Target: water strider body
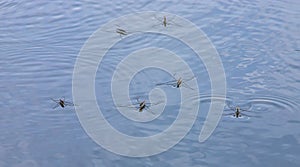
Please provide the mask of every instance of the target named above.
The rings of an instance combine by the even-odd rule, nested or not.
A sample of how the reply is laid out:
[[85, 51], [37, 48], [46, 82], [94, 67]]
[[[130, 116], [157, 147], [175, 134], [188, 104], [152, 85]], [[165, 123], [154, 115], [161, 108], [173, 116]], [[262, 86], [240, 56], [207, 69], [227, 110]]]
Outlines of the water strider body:
[[166, 16], [163, 16], [163, 22], [162, 23], [165, 28], [167, 25], [167, 20]]
[[139, 103], [139, 112], [142, 112], [143, 110], [144, 109], [149, 106], [146, 106], [146, 104], [145, 100]]
[[233, 115], [234, 117], [238, 118], [242, 116], [241, 113], [240, 108], [238, 107], [236, 107], [236, 110]]
[[176, 84], [176, 88], [178, 88], [182, 85], [183, 81], [181, 77], [177, 80]]

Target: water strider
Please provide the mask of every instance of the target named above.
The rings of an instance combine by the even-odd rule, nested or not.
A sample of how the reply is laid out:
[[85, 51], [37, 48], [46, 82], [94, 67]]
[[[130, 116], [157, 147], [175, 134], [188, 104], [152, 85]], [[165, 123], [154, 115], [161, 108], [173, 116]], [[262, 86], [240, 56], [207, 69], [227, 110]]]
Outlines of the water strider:
[[136, 98], [136, 103], [131, 104], [135, 106], [132, 107], [131, 105], [127, 106], [118, 106], [121, 107], [130, 107], [134, 108], [138, 110], [138, 112], [143, 112], [144, 110], [148, 111], [153, 114], [155, 115], [155, 113], [151, 111], [150, 106], [152, 106], [160, 104], [161, 102], [156, 103], [152, 103], [146, 102], [146, 100], [139, 101], [139, 98]]
[[187, 82], [195, 78], [196, 77], [193, 77], [184, 81], [183, 81], [182, 77], [179, 77], [177, 80], [173, 75], [174, 80], [169, 81], [161, 83], [156, 84], [156, 86], [165, 85], [170, 85], [176, 88], [180, 88], [182, 86], [188, 88], [192, 90], [194, 90], [194, 89], [184, 82]]
[[59, 106], [61, 106], [63, 108], [66, 106], [73, 106], [75, 105], [71, 102], [66, 101], [65, 98], [59, 99], [55, 99], [51, 98], [51, 100], [55, 102], [57, 104], [52, 108], [54, 109], [58, 107]]
[[223, 114], [224, 115], [228, 115], [232, 116], [236, 118], [240, 118], [244, 116], [249, 117], [254, 117], [249, 115], [248, 115], [243, 112], [250, 112], [250, 110], [242, 109], [238, 106], [234, 107], [229, 107], [231, 111], [232, 109], [234, 112], [233, 113]]
[[160, 19], [154, 16], [156, 20], [157, 19], [160, 23], [160, 24], [154, 26], [163, 25], [165, 27], [167, 27], [167, 25], [174, 25], [181, 26], [173, 22], [169, 19], [167, 21], [167, 17], [165, 16], [164, 15], [162, 19]]

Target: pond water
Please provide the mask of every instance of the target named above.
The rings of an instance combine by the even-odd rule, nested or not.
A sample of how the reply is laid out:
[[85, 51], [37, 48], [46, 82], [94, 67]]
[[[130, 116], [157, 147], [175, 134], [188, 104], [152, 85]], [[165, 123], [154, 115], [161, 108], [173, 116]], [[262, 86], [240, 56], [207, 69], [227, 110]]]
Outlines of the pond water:
[[[41, 166], [135, 166], [255, 166], [283, 166], [296, 167], [300, 166], [300, 109], [300, 30], [300, 2], [296, 0], [260, 1], [231, 0], [203, 1], [174, 1], [166, 0], [137, 2], [128, 0], [124, 1], [104, 2], [88, 0], [70, 2], [48, 1], [5, 0], [0, 2], [0, 114], [0, 163], [0, 167]], [[129, 110], [131, 102], [149, 100], [148, 96], [160, 83], [173, 80], [173, 76], [166, 72], [155, 68], [146, 68], [135, 74], [128, 87], [118, 88], [120, 92], [129, 90], [131, 100], [124, 101], [124, 106], [115, 106], [111, 92], [111, 81], [117, 66], [125, 57], [134, 52], [147, 47], [159, 47], [172, 51], [185, 61], [192, 71], [195, 77], [192, 82], [197, 81], [199, 99], [192, 95], [187, 96], [191, 103], [200, 102], [199, 112], [191, 129], [175, 146], [164, 152], [156, 155], [136, 158], [115, 154], [98, 145], [86, 132], [77, 114], [76, 107], [80, 108], [80, 101], [71, 106], [53, 108], [56, 104], [52, 99], [65, 98], [66, 101], [73, 102], [72, 82], [74, 67], [82, 47], [93, 33], [106, 23], [125, 15], [145, 11], [167, 12], [189, 20], [205, 34], [217, 51], [223, 66], [226, 78], [226, 97], [211, 97], [211, 80], [205, 63], [197, 57], [195, 52], [181, 41], [162, 34], [152, 33], [140, 33], [129, 36], [120, 36], [114, 32], [120, 25], [108, 29], [107, 33], [114, 35], [119, 41], [107, 51], [95, 74], [95, 94], [98, 105], [107, 121], [118, 131], [131, 136], [142, 137], [154, 135], [165, 130], [175, 121], [180, 109], [181, 95], [178, 89], [167, 84], [158, 86], [164, 93], [167, 102], [160, 115], [154, 112], [155, 104], [150, 104], [156, 118], [149, 122], [138, 122], [129, 119], [117, 110], [124, 107]], [[205, 142], [199, 142], [199, 135], [213, 100], [222, 100], [226, 101], [221, 119], [210, 137]], [[157, 23], [153, 28], [159, 27], [168, 31], [185, 25], [176, 25], [176, 19], [169, 17], [170, 24], [165, 27], [161, 24], [163, 17], [159, 14], [153, 14], [152, 21], [156, 19]], [[241, 109], [241, 117], [234, 118], [234, 110], [238, 105]], [[192, 92], [189, 85], [190, 81], [186, 81], [185, 89]], [[95, 63], [87, 60], [86, 67]], [[179, 66], [178, 61], [173, 61], [174, 67]], [[142, 115], [152, 113], [145, 111], [138, 114]], [[132, 68], [131, 64], [127, 64], [127, 71]], [[110, 139], [110, 136], [103, 134], [103, 138]], [[84, 108], [88, 115], [89, 108]], [[181, 76], [174, 74], [176, 79]], [[182, 110], [189, 110], [188, 106]]]

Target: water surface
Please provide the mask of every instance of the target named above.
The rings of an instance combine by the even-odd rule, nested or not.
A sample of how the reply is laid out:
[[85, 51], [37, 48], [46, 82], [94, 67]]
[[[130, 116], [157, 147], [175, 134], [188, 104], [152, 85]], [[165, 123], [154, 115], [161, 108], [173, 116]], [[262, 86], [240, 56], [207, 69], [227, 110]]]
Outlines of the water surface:
[[[299, 166], [300, 140], [299, 124], [300, 120], [299, 102], [300, 98], [300, 59], [299, 55], [300, 43], [300, 2], [295, 0], [263, 1], [184, 1], [147, 1], [143, 2], [125, 1], [109, 2], [87, 1], [65, 2], [56, 1], [50, 2], [40, 2], [5, 0], [0, 3], [0, 110], [1, 114], [0, 121], [0, 167], [23, 166], [168, 166], [288, 166]], [[75, 62], [81, 48], [90, 35], [106, 22], [126, 14], [149, 10], [169, 12], [190, 20], [206, 34], [218, 51], [223, 63], [227, 82], [227, 94], [226, 101], [231, 105], [245, 107], [250, 110], [249, 117], [237, 118], [223, 116], [212, 136], [204, 143], [198, 143], [198, 136], [208, 111], [211, 98], [210, 81], [204, 65], [201, 60], [196, 59], [193, 52], [177, 40], [155, 34], [143, 34], [124, 39], [107, 54], [97, 72], [95, 85], [98, 103], [106, 112], [104, 114], [110, 123], [119, 130], [130, 135], [145, 136], [158, 133], [169, 126], [175, 120], [179, 99], [175, 88], [164, 87], [169, 103], [161, 117], [154, 121], [146, 124], [135, 123], [125, 118], [116, 110], [111, 101], [110, 86], [111, 75], [118, 62], [128, 54], [137, 49], [153, 46], [165, 48], [177, 53], [190, 65], [197, 79], [201, 101], [200, 112], [194, 125], [186, 137], [173, 148], [161, 154], [143, 158], [131, 158], [117, 155], [107, 151], [92, 141], [81, 127], [73, 107], [52, 109], [55, 104], [49, 98], [63, 98], [72, 102], [72, 75]], [[132, 97], [146, 95], [153, 87], [152, 81], [156, 82], [172, 76], [151, 68], [136, 75], [130, 88]], [[225, 106], [224, 113], [234, 112]]]

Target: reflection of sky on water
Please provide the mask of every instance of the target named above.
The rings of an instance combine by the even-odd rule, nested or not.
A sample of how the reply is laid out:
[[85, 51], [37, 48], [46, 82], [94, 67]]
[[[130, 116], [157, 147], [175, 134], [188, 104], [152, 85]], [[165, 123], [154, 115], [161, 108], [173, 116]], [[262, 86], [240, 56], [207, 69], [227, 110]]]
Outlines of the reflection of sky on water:
[[[172, 166], [176, 165], [195, 166], [217, 166], [224, 164], [231, 166], [299, 166], [298, 156], [300, 151], [299, 144], [300, 135], [298, 131], [300, 115], [298, 111], [299, 105], [299, 52], [294, 50], [299, 48], [299, 1], [251, 1], [231, 2], [215, 1], [193, 1], [183, 2], [159, 1], [139, 3], [129, 1], [100, 4], [96, 2], [88, 2], [82, 1], [62, 3], [58, 2], [36, 2], [22, 1], [16, 2], [8, 0], [0, 3], [0, 50], [1, 54], [0, 67], [0, 125], [0, 166], [109, 166], [113, 164], [125, 166]], [[104, 23], [122, 15], [145, 10], [166, 11], [187, 18], [204, 31], [215, 46], [221, 56], [227, 77], [227, 95], [235, 107], [251, 103], [252, 115], [261, 117], [246, 119], [237, 119], [229, 117], [223, 117], [212, 137], [204, 143], [198, 143], [198, 136], [209, 107], [209, 101], [201, 102], [200, 113], [190, 133], [177, 145], [169, 151], [159, 155], [140, 159], [122, 157], [109, 152], [95, 144], [84, 132], [72, 107], [61, 110], [52, 110], [53, 104], [50, 98], [58, 99], [65, 96], [67, 100], [72, 100], [72, 74], [75, 61], [80, 49], [88, 37]], [[201, 61], [194, 59], [193, 52], [178, 41], [162, 36], [150, 34], [126, 38], [119, 43], [114, 48], [123, 48], [122, 52], [112, 49], [110, 54], [115, 56], [108, 56], [103, 62], [103, 68], [107, 73], [97, 73], [96, 87], [99, 104], [105, 103], [108, 96], [105, 84], [110, 80], [102, 79], [111, 76], [112, 70], [122, 57], [136, 49], [153, 45], [161, 46], [181, 55], [191, 67], [197, 76], [200, 92], [204, 97], [210, 94], [210, 83], [207, 72]], [[177, 110], [174, 88], [164, 87], [171, 105], [166, 107], [165, 120], [158, 119], [159, 124], [152, 124], [140, 130], [141, 134], [154, 134], [167, 127], [176, 116], [171, 110]], [[151, 70], [136, 76], [136, 83], [149, 83], [141, 81], [151, 79], [155, 81], [166, 77], [164, 73], [153, 76], [158, 71]], [[111, 112], [107, 116], [115, 126], [123, 126], [124, 122]], [[103, 108], [109, 110], [111, 102], [109, 100]], [[123, 127], [134, 133], [132, 125]], [[141, 45], [135, 45], [136, 40]]]

